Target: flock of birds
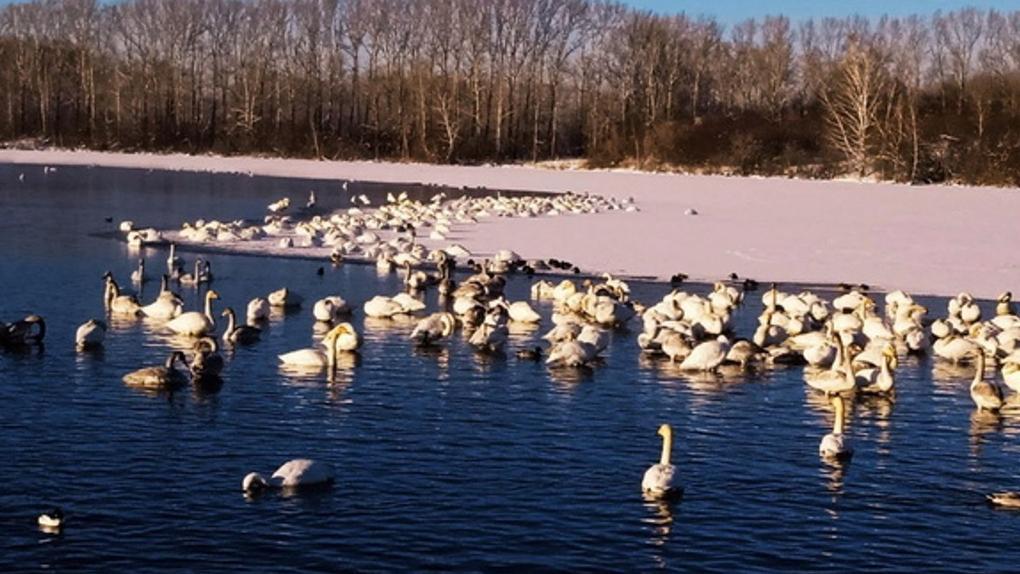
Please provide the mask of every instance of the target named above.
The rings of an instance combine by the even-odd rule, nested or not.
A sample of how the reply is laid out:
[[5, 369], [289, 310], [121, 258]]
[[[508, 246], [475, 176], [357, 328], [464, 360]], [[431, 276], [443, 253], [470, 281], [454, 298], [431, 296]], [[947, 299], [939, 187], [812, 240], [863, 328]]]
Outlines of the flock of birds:
[[[838, 464], [854, 453], [845, 429], [844, 397], [859, 394], [894, 395], [899, 356], [930, 353], [940, 360], [975, 366], [969, 393], [977, 409], [995, 413], [1004, 407], [1004, 392], [997, 379], [986, 375], [988, 361], [998, 364], [1004, 386], [1020, 394], [1020, 320], [1009, 292], [998, 297], [995, 316], [985, 319], [973, 298], [965, 292], [949, 300], [946, 317], [930, 321], [927, 309], [902, 290], [885, 295], [883, 313], [865, 289], [849, 288], [830, 301], [810, 291], [787, 294], [773, 285], [761, 294], [763, 309], [749, 338], [734, 335], [733, 315], [758, 285], [749, 280], [716, 283], [707, 295], [689, 293], [678, 287], [650, 305], [633, 299], [627, 282], [606, 274], [599, 278], [533, 282], [531, 299], [552, 301], [552, 328], [542, 336], [547, 345], [512, 350], [519, 360], [542, 360], [552, 368], [597, 368], [610, 341], [609, 332], [636, 320], [643, 324], [636, 340], [643, 354], [664, 356], [681, 370], [694, 372], [741, 371], [769, 365], [804, 364], [804, 383], [829, 399], [835, 414], [832, 430], [819, 441], [819, 456]], [[359, 306], [366, 317], [384, 319], [416, 317], [409, 337], [415, 346], [437, 346], [461, 330], [470, 346], [482, 353], [505, 353], [510, 323], [539, 323], [543, 318], [528, 301], [510, 301], [504, 293], [507, 273], [571, 269], [570, 262], [526, 260], [506, 249], [481, 262], [465, 261], [472, 273], [455, 281], [456, 266], [469, 255], [456, 248], [429, 250], [416, 240], [416, 230], [431, 227], [439, 234], [447, 222], [468, 220], [492, 213], [519, 216], [557, 211], [586, 212], [629, 207], [592, 196], [571, 194], [557, 197], [461, 198], [446, 202], [440, 194], [426, 204], [391, 195], [387, 204], [369, 212], [356, 207], [330, 217], [294, 223], [282, 215], [290, 201], [272, 203], [264, 226], [213, 222], [186, 224], [182, 232], [205, 238], [266, 233], [265, 226], [291, 227], [295, 234], [333, 246], [340, 258], [356, 253], [374, 261], [381, 272], [403, 269], [404, 290], [391, 296], [376, 295]], [[226, 366], [220, 347], [257, 344], [272, 309], [299, 309], [305, 302], [298, 293], [285, 287], [246, 303], [243, 324], [231, 306], [216, 314], [217, 290], [206, 289], [202, 310], [188, 310], [171, 285], [209, 286], [214, 280], [210, 261], [198, 257], [189, 273], [172, 243], [158, 294], [147, 304], [122, 291], [113, 274], [105, 273], [103, 301], [110, 317], [162, 320], [166, 330], [193, 342], [189, 353], [175, 349], [161, 365], [147, 366], [123, 375], [125, 384], [152, 389], [169, 390], [217, 379]], [[280, 365], [334, 374], [341, 354], [358, 353], [363, 340], [348, 319], [356, 309], [338, 294], [315, 301], [311, 310], [323, 335], [320, 344], [278, 355]], [[297, 458], [282, 465], [267, 480], [254, 472], [244, 477], [241, 490], [252, 496], [270, 488], [298, 488], [332, 483], [335, 475], [328, 463]], [[677, 468], [672, 464], [673, 428], [663, 423], [661, 460], [645, 472], [641, 489], [648, 497], [674, 499], [682, 494]], [[46, 333], [45, 320], [36, 314], [11, 323], [0, 323], [0, 346], [8, 348], [42, 343]], [[108, 327], [104, 319], [89, 319], [76, 330], [75, 343], [80, 351], [102, 347]], [[987, 496], [994, 505], [1020, 508], [1020, 493], [1000, 492]], [[425, 289], [437, 289], [443, 309], [423, 317]], [[60, 527], [64, 516], [57, 510], [38, 517], [41, 527]], [[120, 226], [130, 240], [149, 235], [126, 222]], [[142, 260], [130, 280], [138, 285], [149, 280]], [[373, 233], [383, 230], [397, 231], [387, 242]]]

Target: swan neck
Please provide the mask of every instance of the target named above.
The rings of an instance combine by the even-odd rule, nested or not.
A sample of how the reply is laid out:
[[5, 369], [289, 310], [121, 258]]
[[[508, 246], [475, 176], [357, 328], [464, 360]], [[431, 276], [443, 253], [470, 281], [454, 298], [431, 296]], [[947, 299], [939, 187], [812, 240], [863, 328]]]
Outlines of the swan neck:
[[226, 334], [229, 335], [235, 330], [236, 326], [236, 319], [235, 314], [232, 309], [228, 309], [226, 314], [227, 316], [227, 323]]
[[842, 435], [844, 430], [844, 407], [842, 399], [837, 397], [837, 398], [834, 402], [834, 406], [835, 414], [834, 412], [833, 434]]
[[671, 430], [667, 429], [663, 434], [663, 444], [660, 462], [661, 465], [671, 465], [671, 454], [673, 438]]
[[978, 354], [976, 364], [976, 369], [972, 385], [976, 385], [982, 382], [985, 368], [985, 358], [983, 352], [979, 351]]
[[215, 319], [212, 313], [212, 296], [211, 292], [207, 292], [205, 299], [205, 310], [204, 308], [205, 315], [210, 322], [210, 323], [215, 324]]

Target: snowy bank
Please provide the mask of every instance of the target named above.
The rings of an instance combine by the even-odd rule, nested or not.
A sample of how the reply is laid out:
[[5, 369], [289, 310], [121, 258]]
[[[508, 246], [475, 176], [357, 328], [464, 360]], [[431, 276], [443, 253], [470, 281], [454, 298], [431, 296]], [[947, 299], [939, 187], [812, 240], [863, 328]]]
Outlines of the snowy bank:
[[588, 192], [615, 198], [633, 197], [641, 211], [634, 213], [608, 213], [570, 217], [488, 219], [464, 231], [456, 240], [473, 252], [488, 253], [507, 247], [529, 258], [555, 257], [568, 260], [585, 269], [662, 279], [682, 271], [694, 279], [714, 280], [734, 273], [762, 281], [817, 283], [861, 282], [888, 289], [900, 288], [919, 294], [951, 295], [964, 290], [990, 298], [1002, 291], [1020, 288], [1020, 264], [1011, 261], [1020, 246], [1020, 234], [1011, 223], [1020, 211], [1020, 192], [1009, 189], [796, 180], [487, 166], [471, 167], [365, 162], [338, 162], [240, 157], [134, 154], [50, 150], [42, 151], [0, 150], [0, 163], [48, 165], [90, 165], [129, 168], [242, 173], [284, 177], [479, 186], [527, 191]]

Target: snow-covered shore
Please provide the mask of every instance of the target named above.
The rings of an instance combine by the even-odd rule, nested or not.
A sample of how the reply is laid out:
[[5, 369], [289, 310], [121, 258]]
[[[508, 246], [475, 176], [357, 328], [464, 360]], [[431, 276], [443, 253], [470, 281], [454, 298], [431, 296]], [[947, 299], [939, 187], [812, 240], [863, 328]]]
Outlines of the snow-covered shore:
[[[612, 212], [585, 216], [487, 219], [465, 231], [456, 240], [475, 253], [490, 253], [505, 247], [530, 258], [554, 257], [568, 260], [584, 269], [613, 272], [621, 275], [664, 278], [683, 271], [693, 279], [712, 280], [734, 273], [762, 281], [815, 283], [860, 282], [887, 289], [903, 289], [919, 294], [949, 295], [966, 290], [982, 298], [1020, 287], [1020, 263], [1013, 261], [1020, 249], [1020, 231], [1012, 224], [1020, 212], [1020, 189], [1007, 189], [751, 178], [486, 166], [474, 167], [365, 162], [338, 162], [240, 157], [134, 154], [54, 150], [40, 151], [0, 150], [0, 163], [47, 165], [89, 165], [145, 169], [243, 173], [282, 177], [477, 186], [527, 191], [590, 192], [617, 198], [633, 197], [640, 209], [637, 213]], [[699, 214], [684, 215], [691, 208]]]

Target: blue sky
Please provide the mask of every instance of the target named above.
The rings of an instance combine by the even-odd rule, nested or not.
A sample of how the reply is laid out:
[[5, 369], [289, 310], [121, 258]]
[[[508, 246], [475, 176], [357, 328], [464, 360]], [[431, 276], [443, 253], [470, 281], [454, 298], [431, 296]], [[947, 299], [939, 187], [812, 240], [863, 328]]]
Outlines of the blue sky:
[[640, 8], [664, 12], [685, 12], [691, 15], [711, 15], [725, 23], [733, 23], [749, 17], [758, 17], [770, 14], [783, 14], [794, 20], [830, 16], [843, 16], [857, 14], [872, 17], [886, 15], [929, 14], [939, 10], [947, 11], [968, 6], [980, 8], [995, 8], [1001, 10], [1020, 10], [1020, 0], [830, 0], [714, 0], [710, 1], [682, 0], [624, 0], [624, 3]]

